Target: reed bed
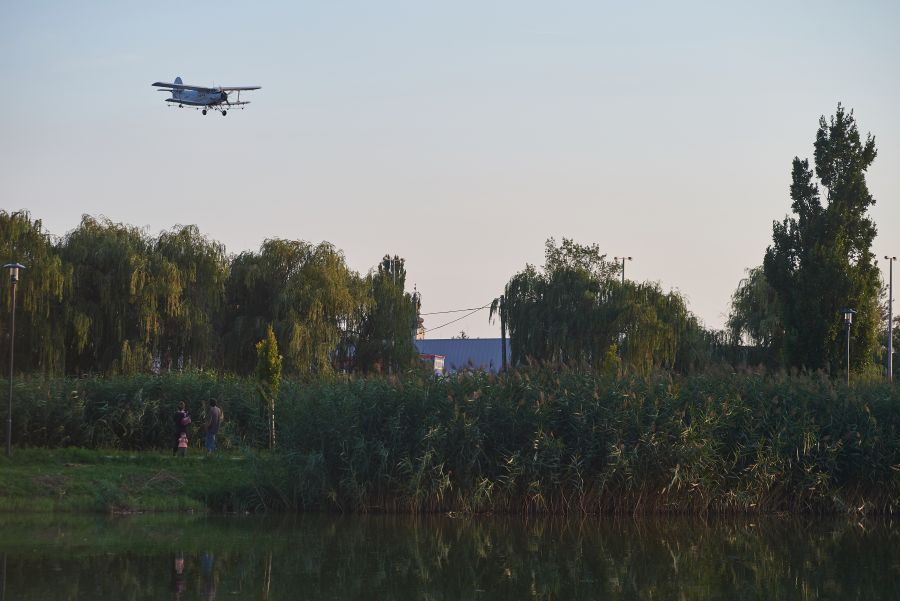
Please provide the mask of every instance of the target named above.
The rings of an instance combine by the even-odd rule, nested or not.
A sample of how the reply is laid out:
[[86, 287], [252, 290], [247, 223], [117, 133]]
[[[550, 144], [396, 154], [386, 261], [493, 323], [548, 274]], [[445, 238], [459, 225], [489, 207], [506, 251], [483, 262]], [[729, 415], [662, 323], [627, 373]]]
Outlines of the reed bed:
[[[272, 510], [334, 510], [348, 512], [662, 513], [760, 512], [893, 514], [900, 508], [900, 392], [886, 383], [843, 384], [819, 375], [712, 374], [678, 378], [664, 373], [648, 379], [615, 378], [568, 370], [533, 368], [500, 376], [469, 374], [432, 379], [413, 374], [392, 378], [330, 380], [311, 383], [284, 382], [277, 405], [278, 443], [275, 453], [244, 453], [253, 466], [243, 505]], [[171, 442], [171, 412], [177, 400], [185, 400], [199, 417], [205, 399], [219, 398], [227, 417], [220, 441], [226, 450], [265, 447], [265, 419], [252, 381], [193, 374], [69, 380], [29, 379], [16, 384], [15, 444], [27, 446], [75, 446], [132, 449], [166, 448]]]

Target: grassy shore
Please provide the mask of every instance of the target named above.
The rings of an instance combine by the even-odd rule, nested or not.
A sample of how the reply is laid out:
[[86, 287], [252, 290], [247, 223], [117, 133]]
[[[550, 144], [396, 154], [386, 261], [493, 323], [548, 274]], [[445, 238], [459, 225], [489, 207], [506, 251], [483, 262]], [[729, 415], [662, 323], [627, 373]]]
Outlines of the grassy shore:
[[238, 511], [258, 508], [246, 502], [253, 497], [251, 472], [258, 461], [245, 455], [221, 455], [208, 457], [198, 452], [179, 459], [161, 451], [134, 452], [76, 449], [26, 449], [15, 451], [12, 459], [0, 458], [0, 512], [102, 512], [125, 513], [149, 511]]

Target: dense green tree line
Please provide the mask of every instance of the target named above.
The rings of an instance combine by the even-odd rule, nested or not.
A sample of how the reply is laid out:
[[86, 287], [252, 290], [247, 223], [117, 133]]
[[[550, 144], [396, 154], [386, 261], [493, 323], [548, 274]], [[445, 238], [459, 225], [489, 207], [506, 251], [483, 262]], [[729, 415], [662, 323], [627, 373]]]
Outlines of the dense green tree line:
[[[195, 226], [181, 226], [152, 237], [141, 229], [85, 215], [78, 227], [61, 238], [53, 238], [27, 212], [0, 212], [0, 255], [28, 266], [22, 281], [17, 356], [18, 372], [55, 374], [128, 373], [207, 368], [249, 376], [257, 364], [256, 345], [272, 327], [288, 377], [325, 376], [344, 370], [393, 373], [414, 363], [418, 299], [407, 291], [404, 259], [388, 255], [366, 275], [350, 270], [341, 251], [325, 241], [317, 245], [301, 240], [268, 239], [258, 251], [229, 256], [221, 244], [203, 236]], [[861, 138], [853, 114], [839, 105], [834, 117], [821, 117], [814, 145], [814, 164], [794, 158], [790, 191], [793, 215], [773, 223], [773, 237], [762, 266], [750, 270], [734, 294], [727, 332], [708, 331], [687, 308], [684, 297], [657, 284], [619, 281], [619, 266], [599, 252], [599, 246], [547, 240], [544, 267], [527, 266], [511, 278], [490, 313], [505, 320], [511, 341], [511, 363], [545, 362], [598, 370], [648, 374], [656, 368], [690, 372], [726, 361], [764, 362], [773, 367], [844, 371], [842, 307], [857, 310], [851, 334], [851, 369], [868, 371], [883, 359], [889, 333], [880, 299], [882, 283], [871, 247], [877, 230], [867, 211], [874, 203], [864, 176], [877, 155], [873, 136]], [[760, 351], [752, 355], [735, 353], [742, 341]], [[0, 344], [0, 361], [7, 361], [8, 346]], [[8, 313], [10, 297], [3, 294], [0, 304]], [[0, 334], [9, 326], [2, 320]]]
[[[57, 239], [26, 212], [0, 212], [0, 256], [25, 264], [17, 300], [16, 367], [19, 373], [73, 374], [98, 373], [122, 374], [179, 369], [216, 369], [247, 375], [256, 369], [256, 343], [265, 337], [268, 325], [274, 329], [283, 358], [285, 374], [295, 376], [329, 374], [342, 369], [376, 370], [409, 366], [415, 356], [410, 334], [417, 314], [411, 294], [405, 292], [405, 271], [400, 257], [388, 257], [368, 275], [352, 271], [339, 250], [325, 242], [316, 245], [300, 240], [269, 239], [256, 251], [229, 256], [223, 245], [202, 235], [196, 226], [180, 226], [153, 236], [138, 228], [85, 215], [76, 229]], [[9, 315], [10, 295], [4, 292], [0, 304], [4, 315]], [[0, 361], [8, 361], [8, 344], [0, 345]], [[8, 339], [8, 320], [0, 322], [0, 335]], [[395, 266], [387, 278], [388, 266]]]

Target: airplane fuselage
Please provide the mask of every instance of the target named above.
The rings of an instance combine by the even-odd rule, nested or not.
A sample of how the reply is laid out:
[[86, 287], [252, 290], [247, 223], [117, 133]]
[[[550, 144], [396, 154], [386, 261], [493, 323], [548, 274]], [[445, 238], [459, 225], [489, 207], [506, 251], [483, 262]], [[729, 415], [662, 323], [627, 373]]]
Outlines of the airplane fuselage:
[[182, 104], [193, 106], [215, 106], [227, 102], [229, 96], [223, 91], [201, 92], [190, 90], [172, 90], [172, 100]]

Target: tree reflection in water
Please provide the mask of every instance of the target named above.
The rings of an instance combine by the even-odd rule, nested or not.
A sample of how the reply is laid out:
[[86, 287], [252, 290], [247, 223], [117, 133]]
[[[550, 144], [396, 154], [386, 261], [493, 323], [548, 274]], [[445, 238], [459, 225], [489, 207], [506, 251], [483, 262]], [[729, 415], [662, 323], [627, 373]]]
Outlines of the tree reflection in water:
[[8, 599], [36, 600], [189, 599], [529, 599], [894, 599], [900, 567], [900, 530], [894, 523], [777, 519], [718, 519], [711, 521], [681, 518], [625, 520], [598, 517], [578, 520], [548, 518], [361, 516], [305, 515], [291, 518], [147, 516], [99, 518], [18, 515], [0, 520], [0, 551], [8, 555], [3, 588]]

